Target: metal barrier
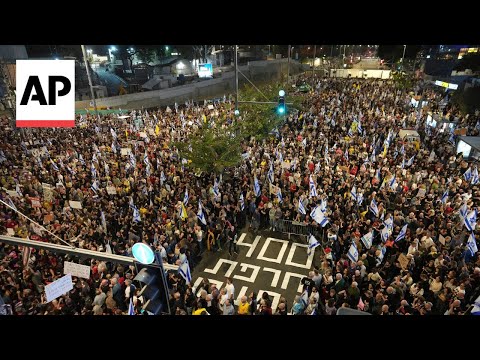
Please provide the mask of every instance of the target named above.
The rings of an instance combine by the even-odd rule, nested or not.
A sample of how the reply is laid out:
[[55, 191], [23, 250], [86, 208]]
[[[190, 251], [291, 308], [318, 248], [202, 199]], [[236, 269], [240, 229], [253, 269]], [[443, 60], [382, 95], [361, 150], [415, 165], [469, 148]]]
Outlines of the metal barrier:
[[291, 235], [295, 235], [305, 237], [305, 242], [308, 242], [308, 235], [314, 235], [316, 239], [322, 242], [324, 237], [323, 235], [322, 228], [319, 226], [311, 225], [307, 225], [303, 223], [294, 221], [285, 220], [279, 219], [281, 220], [276, 220], [275, 229], [280, 232], [288, 234], [288, 238], [291, 239]]

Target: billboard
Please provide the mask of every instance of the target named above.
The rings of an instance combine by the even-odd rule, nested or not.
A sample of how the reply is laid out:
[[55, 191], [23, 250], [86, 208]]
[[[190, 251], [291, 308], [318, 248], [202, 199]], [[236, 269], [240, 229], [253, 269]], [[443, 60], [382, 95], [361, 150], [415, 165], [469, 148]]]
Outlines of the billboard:
[[211, 63], [207, 63], [203, 64], [199, 64], [198, 70], [198, 74], [199, 78], [213, 78], [213, 68]]

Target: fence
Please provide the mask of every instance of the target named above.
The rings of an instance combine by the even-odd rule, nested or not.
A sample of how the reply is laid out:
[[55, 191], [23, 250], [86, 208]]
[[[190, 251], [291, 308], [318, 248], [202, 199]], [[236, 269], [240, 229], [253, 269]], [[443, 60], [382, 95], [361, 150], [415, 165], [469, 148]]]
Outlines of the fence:
[[305, 242], [308, 242], [308, 236], [311, 235], [315, 236], [316, 239], [323, 243], [324, 235], [321, 227], [313, 225], [307, 225], [303, 223], [294, 221], [284, 220], [276, 220], [276, 229], [280, 232], [288, 234], [288, 238], [291, 239], [291, 235], [297, 235], [295, 236], [305, 237]]

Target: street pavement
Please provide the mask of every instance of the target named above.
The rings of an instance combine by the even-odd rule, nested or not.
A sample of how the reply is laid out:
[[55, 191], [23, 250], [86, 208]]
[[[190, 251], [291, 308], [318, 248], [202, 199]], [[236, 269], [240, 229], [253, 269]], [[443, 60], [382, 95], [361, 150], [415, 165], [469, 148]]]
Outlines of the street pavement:
[[108, 89], [108, 95], [110, 96], [114, 96], [118, 95], [120, 86], [122, 83], [124, 87], [128, 87], [128, 83], [113, 73], [111, 72], [114, 70], [104, 71], [107, 69], [103, 67], [100, 67], [96, 69], [96, 73], [97, 73], [99, 77]]
[[223, 246], [223, 251], [213, 252], [205, 251], [200, 262], [196, 265], [192, 275], [193, 284], [197, 289], [203, 278], [207, 278], [210, 283], [216, 283], [219, 290], [226, 285], [226, 277], [232, 277], [235, 288], [235, 298], [238, 299], [244, 295], [248, 296], [254, 290], [259, 299], [265, 290], [273, 298], [271, 311], [275, 312], [280, 297], [285, 297], [289, 311], [292, 305], [295, 295], [300, 295], [302, 290], [300, 282], [314, 266], [320, 263], [319, 256], [320, 248], [307, 257], [307, 245], [305, 239], [296, 238], [289, 241], [286, 235], [276, 232], [263, 231], [258, 233], [244, 232], [239, 234], [238, 243], [238, 254], [229, 255], [227, 247]]

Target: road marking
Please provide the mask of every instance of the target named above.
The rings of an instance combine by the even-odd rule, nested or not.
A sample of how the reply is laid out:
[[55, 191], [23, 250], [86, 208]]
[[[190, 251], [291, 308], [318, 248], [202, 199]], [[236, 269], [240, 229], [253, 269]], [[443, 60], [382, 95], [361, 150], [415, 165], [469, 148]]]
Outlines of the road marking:
[[239, 306], [237, 305], [239, 304], [242, 297], [245, 296], [248, 289], [248, 287], [247, 286], [243, 286], [240, 291], [236, 300], [235, 301], [235, 305]]
[[224, 262], [225, 263], [230, 264], [230, 266], [224, 276], [226, 277], [230, 277], [233, 271], [237, 265], [238, 263], [237, 261], [233, 261], [225, 259], [219, 259], [216, 265], [213, 269], [209, 269], [209, 268], [204, 269], [204, 272], [215, 274], [217, 274], [217, 273]]
[[[286, 290], [290, 279], [290, 277], [296, 277], [300, 279], [300, 280], [305, 276], [301, 274], [289, 272], [286, 272], [281, 287], [282, 289]], [[300, 282], [298, 287], [297, 290], [298, 293], [301, 293], [303, 289], [301, 282]]]
[[264, 292], [267, 292], [272, 300], [271, 309], [272, 307], [272, 314], [275, 313], [276, 310], [281, 296], [281, 294], [271, 291], [259, 290], [257, 298], [258, 306], [260, 305], [260, 301], [262, 296]]
[[[260, 253], [257, 257], [258, 260], [260, 260], [277, 263], [280, 264], [283, 258], [285, 252], [288, 246], [288, 241], [272, 238], [268, 237], [270, 238], [267, 238], [260, 252]], [[282, 244], [282, 247], [278, 254], [278, 255], [276, 259], [270, 258], [265, 257], [264, 254], [265, 254], [267, 250], [269, 245], [272, 241], [274, 241]]]
[[237, 242], [237, 246], [238, 245], [249, 247], [249, 249], [247, 253], [246, 252], [246, 257], [251, 257], [260, 240], [261, 236], [256, 236], [252, 244], [246, 243], [243, 242], [246, 236], [246, 233], [242, 233], [240, 236], [240, 237]]
[[268, 268], [264, 267], [263, 270], [263, 271], [275, 273], [274, 274], [271, 284], [272, 287], [277, 287], [279, 279], [280, 279], [281, 270], [274, 269], [272, 268]]
[[254, 283], [257, 277], [260, 270], [260, 266], [253, 265], [244, 263], [241, 263], [241, 267], [239, 271], [244, 272], [249, 268], [253, 269], [252, 274], [250, 277], [248, 277], [240, 275], [234, 275], [233, 278], [236, 279], [252, 283]]
[[[215, 284], [217, 289], [220, 290], [222, 287], [224, 282], [213, 279], [208, 279], [209, 283], [211, 284]], [[203, 277], [198, 277], [194, 284], [195, 289], [196, 288], [200, 285], [200, 284], [203, 279]], [[203, 287], [200, 288], [196, 290], [198, 290], [196, 294], [197, 297], [200, 297], [201, 293], [201, 292], [203, 289]]]
[[[313, 261], [314, 252], [315, 248], [313, 250], [309, 256], [307, 256], [307, 261], [305, 265], [303, 264], [296, 263], [292, 262], [293, 257], [297, 247], [301, 247], [307, 249], [308, 245], [293, 243], [292, 243], [290, 251], [286, 259], [285, 264], [286, 265], [293, 266], [306, 269], [310, 269]], [[306, 254], [306, 249], [305, 252]]]

